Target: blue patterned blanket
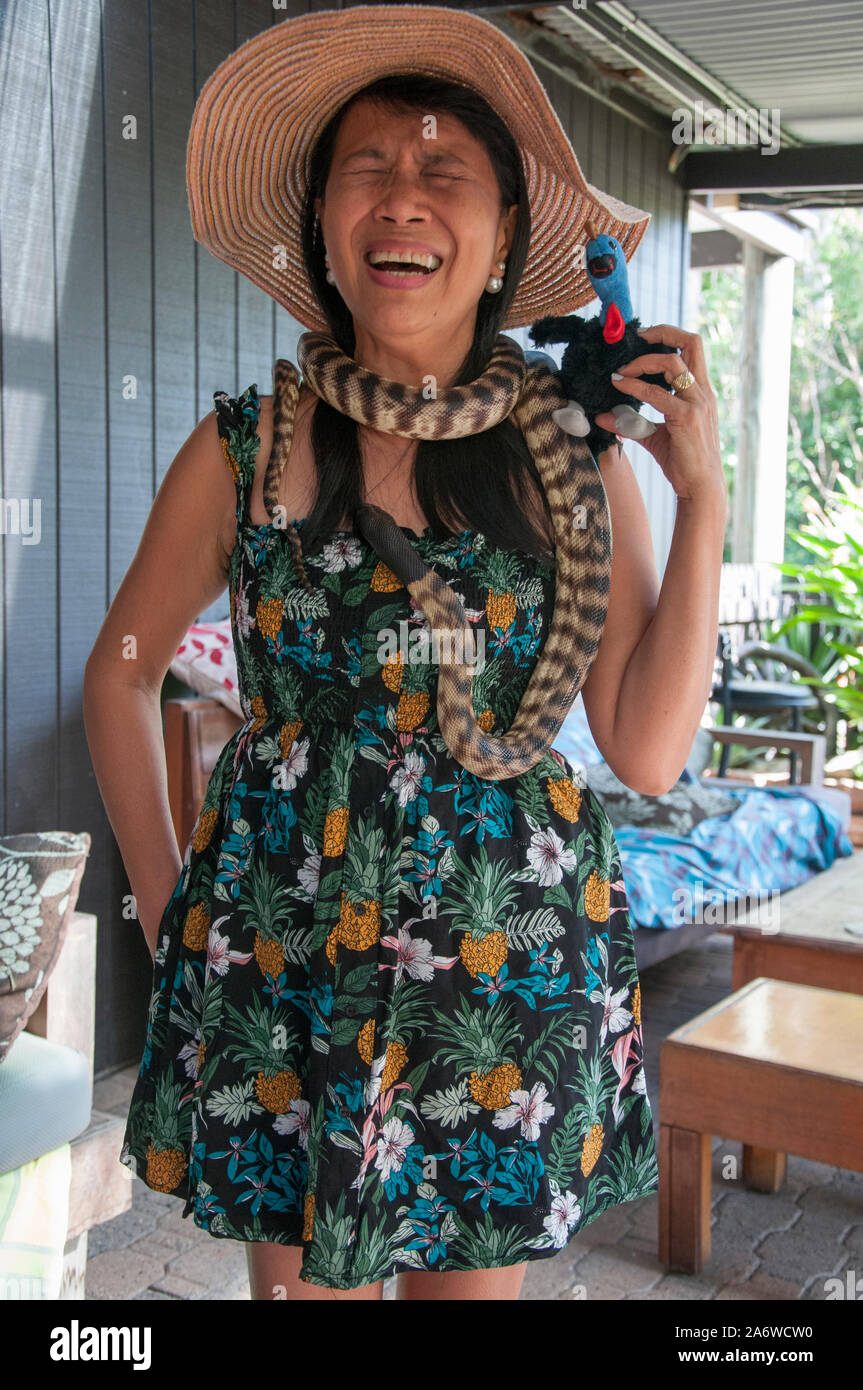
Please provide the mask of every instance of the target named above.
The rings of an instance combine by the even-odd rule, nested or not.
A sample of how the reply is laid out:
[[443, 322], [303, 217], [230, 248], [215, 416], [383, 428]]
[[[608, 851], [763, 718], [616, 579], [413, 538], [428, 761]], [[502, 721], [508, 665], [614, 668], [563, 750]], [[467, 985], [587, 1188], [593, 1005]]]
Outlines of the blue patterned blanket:
[[[834, 806], [796, 788], [746, 788], [739, 791], [723, 786], [722, 791], [739, 803], [735, 812], [703, 820], [685, 837], [638, 827], [622, 826], [615, 829], [633, 926], [675, 928], [692, 920], [700, 901], [729, 901], [751, 894], [771, 895], [783, 893], [829, 867], [837, 857], [852, 855], [854, 849]], [[576, 768], [600, 761], [602, 757], [590, 734], [580, 697], [553, 744]]]

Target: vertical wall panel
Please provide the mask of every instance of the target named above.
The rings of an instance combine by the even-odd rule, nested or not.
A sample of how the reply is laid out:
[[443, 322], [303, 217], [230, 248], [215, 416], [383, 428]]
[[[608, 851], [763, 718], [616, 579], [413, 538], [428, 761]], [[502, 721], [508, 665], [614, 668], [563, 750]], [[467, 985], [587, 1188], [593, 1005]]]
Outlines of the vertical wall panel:
[[[222, 387], [232, 395], [237, 363], [237, 274], [195, 241], [194, 245], [196, 304], [197, 418], [213, 408], [212, 392]], [[234, 13], [231, 4], [201, 1], [195, 4], [195, 64], [196, 95], [216, 66], [234, 50]]]
[[[154, 423], [154, 483], [157, 488], [174, 458], [201, 417], [213, 408], [212, 395], [206, 400], [206, 380], [203, 384], [204, 403], [199, 399], [199, 353], [196, 349], [198, 316], [196, 268], [199, 254], [218, 266], [213, 257], [199, 248], [192, 236], [186, 188], [186, 145], [197, 92], [209, 74], [196, 51], [197, 17], [203, 7], [190, 3], [179, 6], [172, 0], [152, 0], [153, 221]], [[212, 342], [216, 351], [232, 348], [233, 340], [230, 308], [223, 293], [219, 301]], [[206, 621], [220, 619], [228, 613], [227, 590], [223, 596], [197, 616]], [[231, 6], [221, 5], [221, 29], [227, 36], [232, 34]], [[231, 275], [225, 267], [224, 279], [230, 284]]]
[[[235, 375], [231, 391], [241, 391], [256, 382], [259, 395], [272, 394], [273, 341], [275, 302], [265, 295], [244, 276], [236, 276], [237, 345]], [[246, 0], [238, 12], [237, 44], [244, 42], [254, 34], [260, 32], [270, 24], [284, 19], [288, 15], [274, 12], [269, 0]]]
[[106, 385], [109, 439], [108, 472], [109, 597], [113, 597], [132, 559], [150, 508], [153, 491], [153, 295], [151, 85], [148, 8], [108, 2], [103, 8], [103, 60], [105, 79], [105, 199], [107, 322]]
[[[114, 1014], [113, 999], [126, 997], [131, 963], [148, 954], [133, 934], [131, 953], [125, 952], [130, 928], [120, 942], [118, 902], [128, 886], [112, 832], [106, 819], [86, 740], [81, 709], [83, 665], [97, 635], [110, 594], [109, 574], [107, 374], [105, 148], [104, 144], [101, 17], [98, 6], [62, 5], [51, 7], [53, 190], [56, 215], [54, 243], [57, 284], [58, 553], [59, 575], [56, 623], [59, 654], [58, 753], [60, 828], [90, 833], [92, 847], [79, 898], [81, 909], [96, 913], [99, 931], [97, 965], [97, 1052], [104, 1047]], [[127, 1048], [130, 1039], [121, 1035], [130, 1011], [118, 1014], [118, 1042]]]
[[[106, 258], [105, 263], [107, 342], [104, 383], [108, 424], [107, 489], [108, 583], [104, 606], [110, 605], [135, 553], [152, 504], [153, 489], [154, 417], [153, 231], [152, 62], [148, 5], [103, 4], [104, 142]], [[128, 1050], [134, 1037], [134, 1010], [120, 1008], [121, 1002], [142, 997], [148, 982], [147, 955], [136, 924], [123, 917], [123, 899], [131, 891], [117, 850], [106, 864], [98, 962], [99, 997], [111, 1002], [97, 1012], [97, 1058], [105, 1058], [122, 1042]], [[130, 766], [127, 775], [134, 780], [138, 770]]]
[[196, 352], [195, 252], [186, 193], [185, 162], [186, 143], [195, 97], [194, 9], [191, 4], [177, 4], [175, 0], [152, 0], [153, 253], [153, 397], [154, 443], [152, 462], [152, 483], [154, 492], [179, 449], [199, 419], [197, 407]]
[[[307, 329], [282, 308], [274, 302], [273, 311], [272, 346], [267, 371], [264, 377], [266, 386], [259, 381], [259, 390], [262, 395], [272, 393], [272, 367], [277, 357], [285, 358], [297, 363], [297, 343], [299, 336]], [[302, 10], [309, 11], [328, 8], [335, 9], [344, 7], [335, 0], [309, 0], [304, 4], [299, 0], [283, 0], [283, 7], [276, 16], [277, 21], [287, 16], [288, 13], [297, 13]]]
[[[3, 183], [0, 204], [0, 256], [2, 260], [3, 404], [3, 498], [7, 505], [6, 533], [2, 536], [4, 581], [3, 633], [5, 678], [4, 750], [6, 769], [4, 821], [8, 834], [32, 828], [55, 828], [58, 814], [58, 658], [56, 611], [57, 581], [57, 415], [55, 337], [55, 277], [51, 123], [50, 34], [46, 4], [19, 5], [3, 24], [6, 35], [13, 17], [16, 31], [15, 60], [4, 62]], [[28, 539], [21, 528], [29, 529], [38, 516], [39, 524]]]

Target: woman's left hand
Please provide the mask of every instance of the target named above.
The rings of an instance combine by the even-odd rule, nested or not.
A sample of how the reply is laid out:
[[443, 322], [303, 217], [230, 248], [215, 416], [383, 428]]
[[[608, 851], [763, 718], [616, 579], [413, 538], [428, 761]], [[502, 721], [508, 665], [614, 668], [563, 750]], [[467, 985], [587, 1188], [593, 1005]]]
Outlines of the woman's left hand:
[[[679, 349], [676, 354], [643, 354], [619, 369], [623, 378], [612, 383], [621, 391], [649, 404], [664, 415], [664, 422], [656, 422], [655, 432], [637, 441], [655, 458], [679, 498], [688, 499], [727, 493], [720, 452], [716, 398], [708, 378], [702, 338], [670, 324], [658, 324], [640, 330], [641, 337], [650, 342], [659, 342]], [[669, 382], [688, 369], [695, 378], [693, 386], [675, 394], [640, 379], [642, 373], [663, 373]], [[615, 432], [615, 420], [612, 412], [601, 412], [594, 417], [597, 425]]]

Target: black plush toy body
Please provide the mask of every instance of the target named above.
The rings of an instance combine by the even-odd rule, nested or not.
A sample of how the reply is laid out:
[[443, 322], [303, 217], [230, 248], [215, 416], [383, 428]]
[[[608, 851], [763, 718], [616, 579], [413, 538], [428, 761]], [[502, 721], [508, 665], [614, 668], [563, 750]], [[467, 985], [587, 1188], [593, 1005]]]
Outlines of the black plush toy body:
[[[587, 320], [576, 314], [544, 317], [531, 326], [530, 337], [539, 349], [548, 344], [566, 343], [560, 368], [555, 367], [569, 401], [566, 408], [553, 412], [553, 417], [567, 432], [584, 439], [594, 456], [616, 442], [616, 434], [635, 439], [646, 438], [656, 426], [639, 414], [642, 402], [618, 389], [610, 374], [644, 353], [676, 353], [672, 346], [649, 342], [640, 335], [640, 322], [632, 312], [625, 255], [616, 239], [605, 234], [596, 235], [591, 223], [587, 223], [591, 239], [586, 246], [587, 273], [603, 306], [600, 315]], [[618, 425], [615, 433], [595, 424], [595, 415], [608, 411], [612, 412]], [[640, 374], [638, 379], [671, 390], [670, 384], [663, 374]]]

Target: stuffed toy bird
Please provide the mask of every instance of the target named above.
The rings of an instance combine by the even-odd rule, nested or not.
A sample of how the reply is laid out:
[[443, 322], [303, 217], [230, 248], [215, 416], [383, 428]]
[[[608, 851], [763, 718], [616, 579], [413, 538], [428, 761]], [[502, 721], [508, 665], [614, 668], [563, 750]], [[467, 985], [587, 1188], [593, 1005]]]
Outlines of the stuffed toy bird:
[[[657, 426], [639, 414], [642, 402], [619, 391], [610, 374], [644, 353], [674, 353], [678, 349], [659, 343], [651, 343], [640, 336], [640, 321], [633, 315], [625, 254], [614, 236], [597, 233], [594, 223], [587, 221], [586, 265], [588, 277], [602, 304], [601, 314], [587, 320], [577, 315], [543, 317], [530, 328], [530, 337], [539, 348], [550, 343], [566, 343], [560, 368], [545, 352], [526, 353], [528, 360], [546, 359], [557, 373], [569, 399], [567, 406], [551, 413], [558, 424], [569, 433], [584, 439], [594, 456], [616, 442], [616, 434], [639, 440], [652, 434]], [[616, 420], [616, 433], [595, 424], [595, 415], [610, 411]], [[639, 380], [672, 389], [662, 373], [639, 375]]]

